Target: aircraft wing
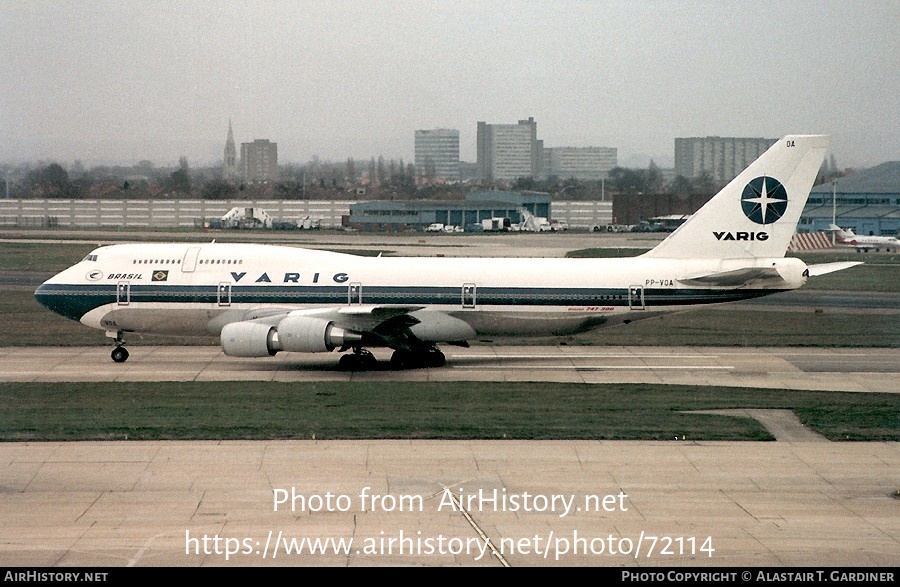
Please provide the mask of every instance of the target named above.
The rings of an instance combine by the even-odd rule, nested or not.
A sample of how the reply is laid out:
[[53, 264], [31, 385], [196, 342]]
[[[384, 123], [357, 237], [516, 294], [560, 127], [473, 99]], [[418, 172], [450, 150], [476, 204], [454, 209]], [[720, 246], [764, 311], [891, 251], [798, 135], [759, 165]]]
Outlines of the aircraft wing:
[[678, 281], [686, 285], [697, 285], [729, 287], [774, 286], [787, 285], [786, 281], [780, 274], [775, 267], [750, 267], [735, 270], [715, 272], [689, 277], [679, 278]]
[[[332, 344], [330, 337], [339, 342], [336, 346], [349, 347], [355, 342], [377, 343], [396, 349], [412, 351], [441, 342], [466, 346], [465, 341], [475, 336], [475, 331], [466, 322], [439, 311], [426, 309], [418, 305], [381, 306], [377, 305], [351, 305], [330, 307], [292, 310], [288, 308], [257, 308], [244, 314], [241, 320], [227, 325], [228, 333], [222, 338], [240, 338], [268, 336], [269, 328], [274, 327], [282, 338], [293, 336], [308, 342], [293, 344], [308, 345], [311, 340], [320, 340], [323, 335], [327, 347]], [[292, 350], [311, 350], [315, 347], [289, 349]], [[339, 332], [340, 336], [330, 334]]]
[[342, 316], [367, 316], [376, 319], [382, 320], [394, 317], [399, 315], [408, 314], [424, 308], [424, 306], [389, 306], [367, 305], [352, 305], [340, 307], [336, 312]]
[[366, 305], [349, 305], [331, 308], [298, 310], [290, 313], [289, 316], [306, 316], [322, 318], [332, 320], [343, 327], [361, 331], [375, 331], [387, 323], [392, 325], [409, 327], [419, 322], [411, 314], [424, 308], [420, 306], [408, 306], [404, 305], [392, 306]]
[[403, 316], [408, 316], [413, 312], [423, 309], [423, 306], [389, 306], [367, 305], [349, 305], [344, 306], [293, 310], [281, 307], [265, 308], [256, 308], [249, 311], [243, 316], [242, 320], [275, 325], [288, 316], [318, 318], [335, 321], [343, 326], [361, 330], [369, 330], [388, 320]]

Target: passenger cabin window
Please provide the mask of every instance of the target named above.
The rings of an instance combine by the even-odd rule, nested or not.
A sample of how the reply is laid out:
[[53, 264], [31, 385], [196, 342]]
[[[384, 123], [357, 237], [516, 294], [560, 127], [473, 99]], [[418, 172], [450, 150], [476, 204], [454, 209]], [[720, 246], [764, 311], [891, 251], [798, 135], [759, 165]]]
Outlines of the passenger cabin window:
[[202, 259], [197, 262], [201, 265], [224, 264], [242, 264], [244, 260], [240, 259]]
[[133, 259], [133, 264], [180, 264], [182, 260], [178, 259]]

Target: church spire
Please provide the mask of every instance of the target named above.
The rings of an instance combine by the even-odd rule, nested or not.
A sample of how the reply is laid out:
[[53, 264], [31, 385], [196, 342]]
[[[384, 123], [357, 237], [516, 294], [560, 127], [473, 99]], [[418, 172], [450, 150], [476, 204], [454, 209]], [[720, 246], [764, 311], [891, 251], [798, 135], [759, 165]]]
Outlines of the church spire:
[[236, 178], [236, 150], [233, 135], [231, 119], [230, 118], [226, 143], [224, 151], [223, 172], [224, 179], [229, 180]]

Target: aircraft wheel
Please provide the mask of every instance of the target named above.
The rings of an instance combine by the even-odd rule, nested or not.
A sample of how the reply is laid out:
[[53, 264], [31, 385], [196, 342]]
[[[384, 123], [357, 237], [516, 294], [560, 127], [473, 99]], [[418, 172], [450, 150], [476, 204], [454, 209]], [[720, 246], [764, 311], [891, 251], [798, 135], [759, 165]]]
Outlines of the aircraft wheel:
[[425, 356], [425, 364], [430, 367], [443, 367], [446, 363], [446, 359], [444, 355], [440, 350], [435, 349], [428, 352]]
[[339, 362], [339, 368], [344, 371], [355, 371], [359, 369], [360, 363], [358, 356], [354, 354], [348, 354], [340, 357]]
[[398, 369], [409, 369], [425, 367], [441, 367], [447, 362], [444, 355], [439, 349], [431, 349], [417, 352], [411, 352], [400, 350], [395, 350], [391, 357], [390, 363], [393, 368]]
[[346, 371], [358, 371], [374, 369], [377, 365], [377, 361], [371, 353], [353, 353], [342, 355], [339, 360], [339, 369]]
[[111, 357], [114, 362], [120, 363], [124, 362], [129, 358], [129, 352], [124, 347], [118, 346], [111, 351]]
[[405, 369], [414, 366], [413, 354], [402, 350], [395, 350], [392, 355], [390, 361], [391, 368], [400, 369]]

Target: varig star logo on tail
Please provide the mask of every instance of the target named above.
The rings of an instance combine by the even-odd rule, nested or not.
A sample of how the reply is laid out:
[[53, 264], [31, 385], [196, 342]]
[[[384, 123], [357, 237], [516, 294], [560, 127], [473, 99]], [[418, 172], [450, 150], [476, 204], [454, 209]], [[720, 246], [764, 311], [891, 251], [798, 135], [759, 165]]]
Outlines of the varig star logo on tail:
[[786, 211], [788, 199], [784, 186], [776, 179], [766, 176], [761, 176], [752, 180], [745, 186], [741, 198], [742, 209], [748, 219], [758, 224], [765, 225], [773, 223], [780, 219]]

